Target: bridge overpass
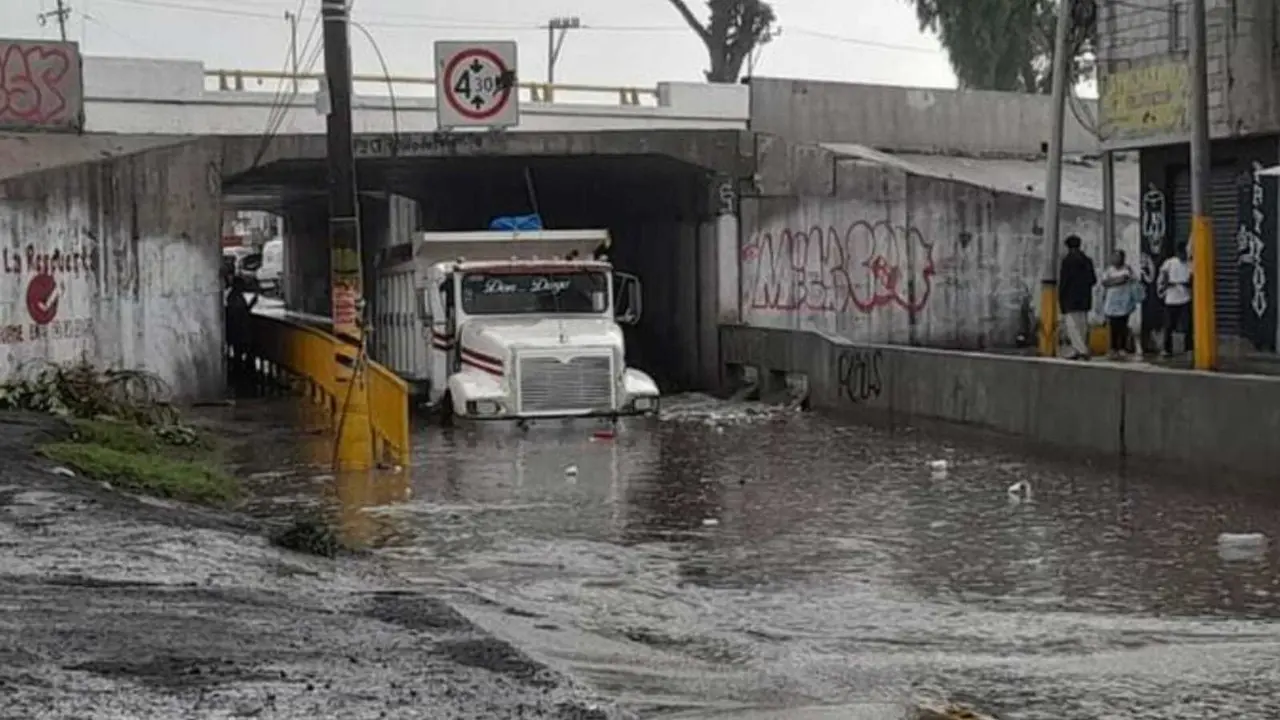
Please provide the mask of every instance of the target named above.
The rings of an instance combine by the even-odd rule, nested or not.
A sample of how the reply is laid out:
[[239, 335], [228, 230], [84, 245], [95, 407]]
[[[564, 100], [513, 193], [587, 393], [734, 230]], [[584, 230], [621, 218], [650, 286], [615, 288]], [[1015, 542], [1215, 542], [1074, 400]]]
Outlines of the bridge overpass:
[[[270, 131], [276, 134], [324, 134], [326, 117], [316, 110], [320, 76], [287, 77], [278, 72], [211, 69], [199, 62], [125, 58], [85, 57], [84, 62], [85, 132], [133, 135], [255, 135]], [[521, 85], [521, 123], [516, 132], [569, 132], [659, 129], [746, 129], [748, 119], [749, 89], [742, 85], [717, 86], [704, 83], [664, 82], [648, 88], [529, 84]], [[428, 77], [382, 77], [358, 75], [353, 122], [357, 133], [428, 133], [436, 131], [436, 98], [431, 96], [434, 80]]]
[[[1041, 263], [1037, 236], [1043, 163], [1035, 158], [1047, 112], [1042, 98], [776, 80], [727, 87], [668, 82], [651, 89], [523, 86], [523, 123], [511, 132], [437, 133], [430, 78], [360, 77], [356, 107], [356, 154], [367, 271], [377, 249], [415, 229], [473, 230], [497, 215], [538, 209], [552, 228], [610, 228], [616, 263], [645, 280], [646, 320], [628, 344], [642, 355], [632, 359], [669, 389], [713, 387], [720, 377], [718, 325], [737, 322], [826, 332], [854, 339], [970, 347], [1012, 342]], [[209, 69], [197, 62], [88, 57], [84, 62], [85, 134], [0, 134], [0, 228], [11, 231], [22, 254], [94, 252], [112, 262], [66, 280], [58, 316], [78, 317], [81, 336], [50, 342], [14, 331], [0, 356], [5, 371], [32, 357], [77, 357], [86, 351], [111, 363], [152, 366], [187, 396], [221, 392], [216, 349], [221, 343], [219, 261], [220, 210], [227, 206], [262, 208], [282, 215], [287, 239], [285, 288], [291, 309], [324, 314], [329, 306], [323, 119], [314, 109], [316, 77], [284, 78], [274, 73]], [[1066, 223], [1089, 238], [1100, 238], [1096, 170], [1082, 164], [1068, 167]], [[25, 284], [1, 292], [14, 329], [25, 327]], [[868, 267], [915, 279], [908, 288], [890, 287]], [[1137, 203], [1124, 197], [1120, 212], [1130, 215]], [[1077, 130], [1068, 142], [1086, 147]]]

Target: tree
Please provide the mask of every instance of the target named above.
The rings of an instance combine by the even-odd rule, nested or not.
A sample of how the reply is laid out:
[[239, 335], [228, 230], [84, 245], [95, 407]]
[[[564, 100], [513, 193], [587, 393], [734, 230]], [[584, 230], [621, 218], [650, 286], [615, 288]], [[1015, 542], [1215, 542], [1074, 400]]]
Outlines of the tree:
[[710, 66], [705, 74], [708, 81], [714, 83], [735, 83], [739, 81], [743, 67], [753, 51], [769, 41], [776, 18], [775, 12], [767, 0], [708, 0], [709, 18], [705, 24], [694, 15], [685, 0], [669, 0], [703, 42], [708, 51]]
[[[907, 0], [914, 5], [921, 29], [936, 32], [947, 51], [961, 88], [1036, 93], [1051, 92], [1053, 55], [1058, 0]], [[1073, 83], [1092, 73], [1092, 40], [1095, 28], [1096, 6], [1094, 0], [1064, 0], [1073, 2], [1073, 22], [1068, 44], [1074, 58], [1069, 70]]]

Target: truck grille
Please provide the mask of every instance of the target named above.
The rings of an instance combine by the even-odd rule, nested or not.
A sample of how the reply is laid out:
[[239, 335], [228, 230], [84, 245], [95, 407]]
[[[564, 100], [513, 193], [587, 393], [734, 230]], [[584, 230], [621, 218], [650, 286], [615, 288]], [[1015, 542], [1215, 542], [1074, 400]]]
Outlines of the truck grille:
[[566, 359], [545, 356], [519, 357], [521, 411], [525, 413], [541, 413], [605, 411], [613, 409], [614, 390], [612, 356], [594, 355]]

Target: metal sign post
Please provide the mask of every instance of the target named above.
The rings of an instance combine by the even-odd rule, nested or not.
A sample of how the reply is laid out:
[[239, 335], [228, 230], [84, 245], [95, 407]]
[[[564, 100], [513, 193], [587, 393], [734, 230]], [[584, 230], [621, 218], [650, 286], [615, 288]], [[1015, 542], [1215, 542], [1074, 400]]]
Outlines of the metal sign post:
[[435, 44], [436, 66], [436, 102], [438, 127], [443, 130], [462, 128], [504, 129], [518, 126], [520, 117], [517, 65], [517, 43], [508, 41], [496, 42], [470, 42], [440, 41]]

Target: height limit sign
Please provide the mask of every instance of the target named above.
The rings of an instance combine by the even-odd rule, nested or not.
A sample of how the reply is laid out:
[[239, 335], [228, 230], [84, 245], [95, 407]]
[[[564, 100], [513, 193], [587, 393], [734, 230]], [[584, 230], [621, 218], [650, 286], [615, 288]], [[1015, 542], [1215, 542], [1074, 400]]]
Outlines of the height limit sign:
[[469, 127], [494, 129], [516, 127], [519, 123], [519, 95], [517, 81], [517, 44], [513, 42], [470, 42], [440, 41], [435, 44], [437, 124], [442, 129]]

